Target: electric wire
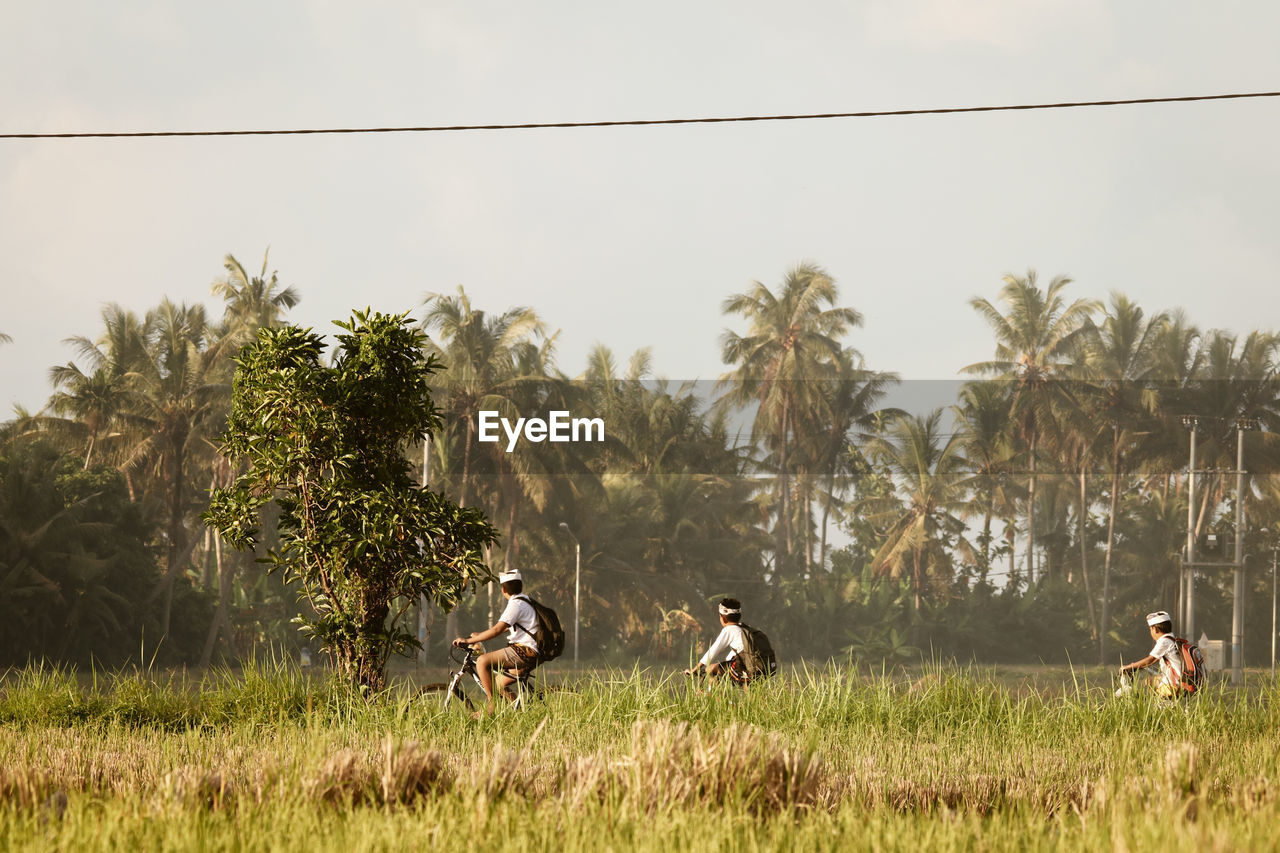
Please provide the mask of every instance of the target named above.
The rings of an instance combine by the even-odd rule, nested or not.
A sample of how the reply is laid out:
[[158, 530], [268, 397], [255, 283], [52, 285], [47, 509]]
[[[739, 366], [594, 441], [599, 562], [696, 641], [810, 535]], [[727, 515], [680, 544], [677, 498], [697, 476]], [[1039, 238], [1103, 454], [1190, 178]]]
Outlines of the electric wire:
[[656, 126], [821, 120], [1063, 109], [1269, 98], [1280, 97], [1280, 91], [1062, 102], [819, 113], [676, 118], [454, 125], [207, 130], [45, 132], [18, 132], [0, 133], [0, 139], [94, 139], [316, 135], [361, 134], [447, 133], [460, 132]]

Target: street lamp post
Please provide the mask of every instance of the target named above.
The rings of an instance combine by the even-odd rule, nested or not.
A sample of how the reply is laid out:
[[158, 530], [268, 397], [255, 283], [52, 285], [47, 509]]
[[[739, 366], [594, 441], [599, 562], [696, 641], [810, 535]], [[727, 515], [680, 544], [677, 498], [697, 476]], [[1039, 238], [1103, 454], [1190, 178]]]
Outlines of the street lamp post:
[[581, 548], [580, 543], [565, 521], [558, 525], [571, 537], [575, 545], [575, 584], [574, 607], [574, 661], [576, 665], [579, 658], [580, 597], [580, 564]]

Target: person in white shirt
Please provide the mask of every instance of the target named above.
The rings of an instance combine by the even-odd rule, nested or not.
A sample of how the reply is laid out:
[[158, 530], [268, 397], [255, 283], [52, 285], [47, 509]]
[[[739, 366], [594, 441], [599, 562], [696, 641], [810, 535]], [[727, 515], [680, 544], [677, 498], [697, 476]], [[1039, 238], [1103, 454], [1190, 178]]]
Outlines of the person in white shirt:
[[709, 676], [714, 677], [726, 672], [733, 659], [744, 652], [746, 644], [745, 632], [741, 625], [741, 604], [737, 599], [725, 598], [718, 603], [718, 612], [722, 628], [716, 639], [694, 668], [684, 670], [684, 675], [692, 675], [705, 671]]
[[1168, 612], [1157, 611], [1147, 615], [1146, 620], [1154, 646], [1147, 656], [1137, 661], [1121, 666], [1120, 671], [1122, 677], [1129, 673], [1154, 665], [1158, 666], [1158, 674], [1151, 679], [1151, 685], [1157, 694], [1165, 698], [1171, 698], [1180, 695], [1182, 688], [1183, 666], [1182, 655], [1172, 633], [1172, 618]]
[[510, 697], [506, 690], [517, 680], [508, 673], [531, 670], [537, 665], [538, 648], [534, 632], [537, 628], [537, 615], [527, 597], [523, 595], [522, 575], [516, 570], [498, 575], [502, 593], [508, 602], [497, 622], [488, 629], [454, 639], [453, 646], [466, 647], [492, 639], [507, 632], [507, 647], [480, 655], [477, 661], [478, 676], [488, 699], [486, 713], [492, 713], [494, 705], [493, 680], [493, 668], [499, 669], [499, 687], [505, 699]]

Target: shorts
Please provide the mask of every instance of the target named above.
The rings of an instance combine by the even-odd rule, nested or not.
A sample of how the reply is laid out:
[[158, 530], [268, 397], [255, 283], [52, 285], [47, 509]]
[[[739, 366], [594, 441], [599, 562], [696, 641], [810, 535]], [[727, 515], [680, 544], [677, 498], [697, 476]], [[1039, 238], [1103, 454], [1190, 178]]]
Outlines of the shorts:
[[500, 651], [497, 660], [497, 665], [501, 670], [516, 672], [529, 672], [537, 665], [537, 652], [525, 645], [515, 644], [506, 647]]

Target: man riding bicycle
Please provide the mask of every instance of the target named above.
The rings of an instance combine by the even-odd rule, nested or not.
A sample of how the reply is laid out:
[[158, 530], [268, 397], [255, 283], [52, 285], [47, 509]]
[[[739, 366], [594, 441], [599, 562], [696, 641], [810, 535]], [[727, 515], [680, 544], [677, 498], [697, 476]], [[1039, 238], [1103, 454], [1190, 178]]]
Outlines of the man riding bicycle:
[[694, 668], [684, 670], [684, 674], [693, 675], [704, 671], [713, 678], [727, 672], [736, 681], [740, 680], [745, 683], [745, 678], [737, 675], [732, 664], [745, 650], [747, 641], [744, 629], [741, 625], [741, 603], [736, 599], [726, 598], [720, 601], [717, 608], [722, 629], [716, 639]]
[[493, 714], [494, 709], [493, 668], [499, 669], [499, 688], [507, 699], [512, 698], [507, 690], [519, 677], [525, 675], [536, 666], [538, 659], [538, 648], [534, 633], [538, 624], [537, 614], [523, 593], [522, 577], [518, 570], [499, 574], [502, 594], [507, 600], [506, 607], [496, 623], [482, 632], [474, 632], [465, 637], [458, 637], [452, 642], [455, 647], [466, 647], [492, 639], [507, 632], [507, 647], [480, 655], [476, 662], [479, 678], [487, 699], [487, 705], [483, 713]]

